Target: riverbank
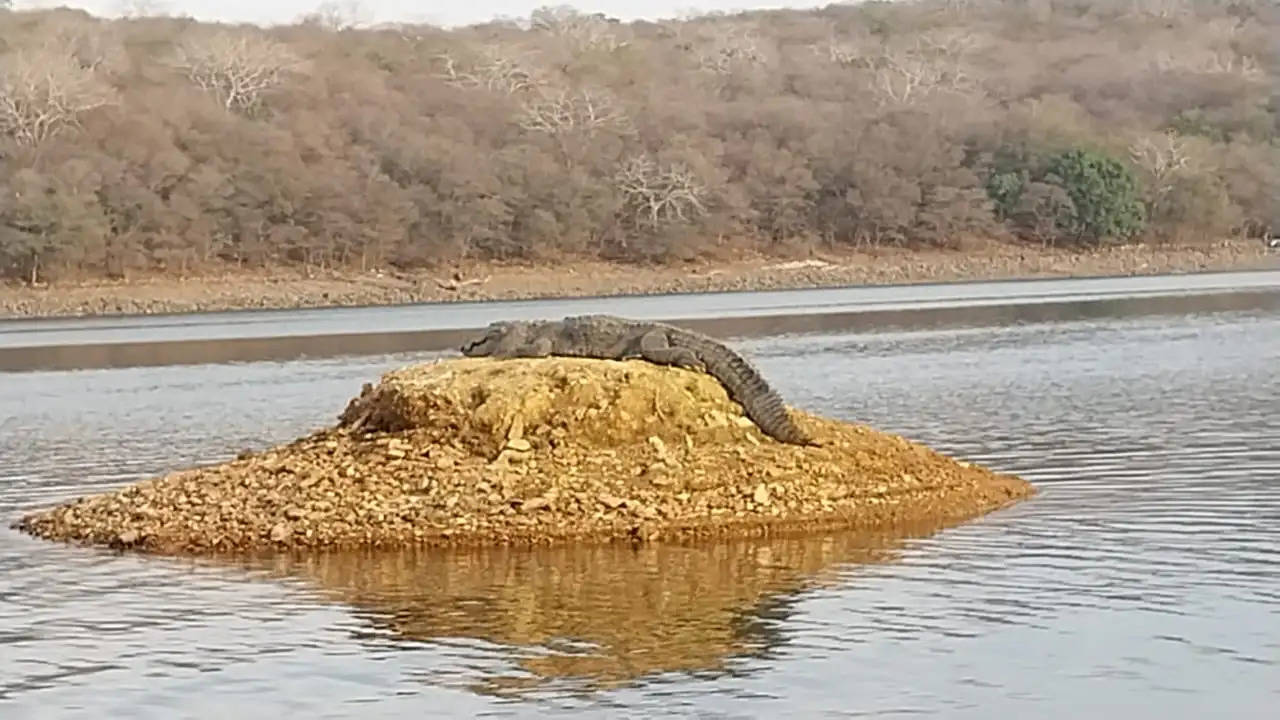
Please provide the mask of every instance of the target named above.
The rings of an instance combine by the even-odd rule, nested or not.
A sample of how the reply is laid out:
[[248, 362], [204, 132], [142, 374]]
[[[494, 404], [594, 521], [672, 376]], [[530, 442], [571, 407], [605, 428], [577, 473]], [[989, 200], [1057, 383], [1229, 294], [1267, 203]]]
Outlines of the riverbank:
[[413, 272], [385, 271], [354, 273], [248, 272], [188, 278], [149, 277], [117, 282], [62, 283], [40, 287], [12, 284], [0, 286], [0, 318], [85, 316], [407, 304], [420, 302], [509, 300], [563, 297], [815, 288], [819, 287], [1038, 278], [1163, 274], [1167, 273], [1280, 268], [1280, 255], [1256, 240], [1231, 240], [1212, 244], [1180, 245], [1137, 245], [1076, 251], [994, 242], [966, 250], [920, 250], [888, 249], [816, 254], [802, 258], [743, 254], [728, 262], [698, 261], [676, 265], [638, 266], [588, 260], [546, 265], [474, 263], [464, 268]]

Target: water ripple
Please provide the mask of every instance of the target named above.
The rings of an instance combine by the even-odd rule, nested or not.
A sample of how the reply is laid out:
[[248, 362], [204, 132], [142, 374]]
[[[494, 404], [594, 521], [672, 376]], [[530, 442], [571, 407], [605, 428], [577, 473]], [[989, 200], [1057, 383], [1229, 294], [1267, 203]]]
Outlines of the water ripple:
[[[932, 536], [893, 539], [838, 535], [677, 548], [334, 554], [228, 564], [137, 557], [39, 542], [0, 530], [0, 717], [358, 717], [428, 712], [464, 716], [528, 717], [634, 714], [680, 717], [1038, 716], [1200, 717], [1207, 707], [1233, 718], [1268, 718], [1280, 697], [1280, 442], [1279, 316], [1236, 311], [1196, 316], [873, 334], [801, 335], [740, 343], [793, 403], [906, 434], [950, 453], [1026, 476], [1043, 490], [1029, 502]], [[221, 461], [244, 447], [278, 443], [330, 422], [361, 383], [412, 358], [392, 357], [32, 374], [0, 383], [0, 522], [30, 509], [188, 464]]]

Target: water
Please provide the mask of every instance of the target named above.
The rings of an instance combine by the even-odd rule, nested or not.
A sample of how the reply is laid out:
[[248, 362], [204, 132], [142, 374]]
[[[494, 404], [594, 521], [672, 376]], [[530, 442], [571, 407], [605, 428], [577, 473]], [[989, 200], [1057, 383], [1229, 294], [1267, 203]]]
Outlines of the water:
[[569, 314], [608, 312], [646, 320], [785, 316], [924, 308], [936, 310], [957, 307], [970, 308], [1136, 298], [1151, 299], [1255, 290], [1274, 291], [1280, 284], [1280, 256], [1271, 269], [1140, 276], [1068, 278], [858, 286], [767, 291], [672, 294], [587, 298], [533, 299], [525, 301], [420, 303], [391, 306], [257, 310], [200, 313], [0, 320], [0, 347], [156, 341], [265, 338], [401, 331], [472, 329], [496, 320], [554, 318]]
[[[872, 538], [845, 534], [676, 548], [388, 553], [284, 557], [232, 564], [142, 557], [60, 546], [0, 530], [0, 718], [237, 718], [427, 716], [556, 717], [1008, 717], [1271, 718], [1280, 699], [1280, 336], [1280, 310], [1250, 310], [981, 328], [779, 336], [738, 342], [792, 402], [834, 416], [865, 421], [1032, 480], [1042, 493], [1026, 503], [923, 538]], [[29, 508], [290, 439], [331, 421], [364, 381], [423, 354], [321, 360], [0, 375], [0, 520], [6, 525]]]
[[774, 291], [399, 305], [390, 307], [247, 311], [174, 315], [0, 320], [0, 372], [93, 369], [260, 361], [454, 350], [488, 323], [502, 319], [558, 318], [571, 314], [607, 312], [642, 320], [666, 321], [719, 337], [768, 337], [784, 331], [835, 332], [877, 331], [892, 327], [972, 327], [1209, 312], [1280, 309], [1280, 271], [1272, 270], [1106, 278], [1079, 278], [887, 286], [862, 286]]

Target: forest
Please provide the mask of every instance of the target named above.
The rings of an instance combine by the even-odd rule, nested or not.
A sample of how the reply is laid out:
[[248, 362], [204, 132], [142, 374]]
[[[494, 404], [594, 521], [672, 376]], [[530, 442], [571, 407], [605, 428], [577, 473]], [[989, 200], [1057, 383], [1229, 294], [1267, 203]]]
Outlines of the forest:
[[157, 273], [187, 277], [242, 268], [418, 268], [471, 261], [561, 262], [577, 257], [655, 264], [749, 249], [782, 255], [867, 246], [963, 248], [974, 237], [1059, 247], [1123, 243], [1198, 242], [1263, 234], [1280, 216], [1280, 4], [1262, 0], [914, 0], [831, 5], [819, 10], [692, 15], [669, 20], [625, 22], [560, 5], [464, 28], [360, 23], [337, 5], [326, 5], [290, 24], [264, 28], [143, 14], [104, 20], [73, 9], [9, 11], [0, 0], [0, 276], [16, 283]]

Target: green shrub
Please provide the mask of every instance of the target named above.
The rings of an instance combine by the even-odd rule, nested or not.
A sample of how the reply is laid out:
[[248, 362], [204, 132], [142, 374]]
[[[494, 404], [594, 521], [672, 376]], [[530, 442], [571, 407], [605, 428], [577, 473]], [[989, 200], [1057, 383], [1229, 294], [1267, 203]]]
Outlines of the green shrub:
[[1136, 176], [1128, 166], [1115, 159], [1097, 151], [1075, 148], [1061, 153], [1050, 160], [1043, 179], [1046, 183], [1058, 186], [1065, 190], [1074, 207], [1064, 229], [1078, 240], [1100, 240], [1106, 238], [1130, 238], [1143, 230], [1146, 222], [1145, 208], [1141, 200]]

